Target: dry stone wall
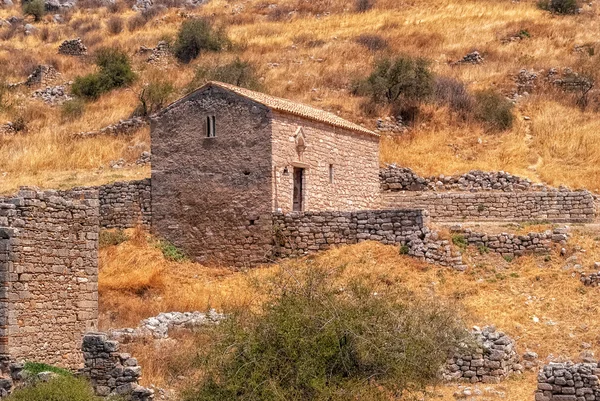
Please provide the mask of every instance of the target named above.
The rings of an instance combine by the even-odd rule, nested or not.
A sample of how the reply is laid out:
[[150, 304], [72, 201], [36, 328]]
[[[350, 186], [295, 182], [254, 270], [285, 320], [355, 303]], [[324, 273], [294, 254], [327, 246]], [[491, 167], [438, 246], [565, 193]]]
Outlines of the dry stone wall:
[[437, 235], [428, 228], [428, 215], [426, 211], [418, 209], [409, 209], [405, 210], [388, 210], [341, 212], [307, 212], [277, 213], [273, 214], [274, 240], [274, 257], [292, 257], [301, 256], [340, 245], [352, 244], [369, 240], [401, 246], [401, 252], [423, 259], [429, 262], [462, 270], [466, 268], [459, 253], [453, 251], [448, 241], [440, 240]]
[[478, 221], [538, 221], [561, 222], [577, 222], [584, 223], [593, 221], [595, 217], [595, 210], [594, 199], [591, 193], [587, 191], [556, 192], [541, 192], [427, 192], [389, 192], [383, 193], [381, 207], [385, 209], [396, 208], [423, 208], [429, 211], [432, 221], [459, 221], [463, 220]]
[[151, 179], [144, 179], [136, 181], [118, 182], [97, 187], [99, 194], [99, 202], [100, 224], [101, 228], [118, 228], [122, 229], [131, 228], [138, 226], [149, 228], [151, 221]]
[[148, 401], [154, 399], [154, 391], [143, 387], [137, 384], [142, 372], [137, 360], [129, 354], [119, 352], [119, 341], [110, 340], [106, 334], [90, 332], [86, 334], [82, 342], [82, 349], [85, 361], [84, 368], [79, 372], [90, 380], [97, 395], [102, 396], [120, 396], [131, 401]]
[[80, 344], [83, 333], [97, 327], [97, 295], [99, 210], [97, 192], [92, 190], [56, 191], [42, 191], [32, 188], [24, 188], [14, 197], [0, 199], [0, 356], [9, 359], [38, 361], [66, 367], [77, 367], [80, 363]]
[[516, 351], [516, 347], [514, 339], [492, 326], [488, 326], [482, 329], [476, 328], [473, 329], [474, 343], [475, 348], [471, 351], [458, 351], [448, 360], [443, 376], [447, 380], [466, 380], [471, 382], [496, 383], [515, 373], [521, 373], [523, 369], [522, 365], [519, 363], [520, 359]]
[[576, 364], [569, 362], [565, 363], [551, 363], [543, 367], [538, 374], [538, 382], [537, 391], [535, 395], [535, 401], [591, 401], [600, 400], [600, 384], [599, 380], [600, 370], [598, 363], [580, 363]]

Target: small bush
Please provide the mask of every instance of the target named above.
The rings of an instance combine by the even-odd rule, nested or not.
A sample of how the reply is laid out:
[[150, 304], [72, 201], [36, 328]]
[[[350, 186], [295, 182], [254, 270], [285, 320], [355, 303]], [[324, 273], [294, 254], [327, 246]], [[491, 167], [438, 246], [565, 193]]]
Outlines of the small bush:
[[186, 255], [178, 248], [174, 245], [166, 241], [160, 241], [157, 245], [162, 252], [164, 257], [168, 260], [176, 262], [181, 262], [187, 259]]
[[61, 105], [61, 115], [63, 120], [72, 121], [78, 119], [84, 115], [85, 109], [85, 102], [81, 99], [76, 98], [65, 102]]
[[121, 229], [115, 230], [104, 230], [100, 231], [99, 240], [99, 247], [101, 248], [111, 246], [115, 246], [125, 242], [131, 238]]
[[36, 22], [41, 20], [45, 14], [46, 10], [45, 9], [45, 5], [44, 0], [31, 0], [22, 3], [23, 14], [33, 16]]
[[486, 125], [490, 130], [497, 131], [502, 131], [510, 129], [512, 127], [514, 119], [513, 110], [513, 104], [502, 95], [492, 90], [486, 90], [475, 93], [475, 117]]
[[406, 395], [424, 390], [439, 381], [439, 371], [446, 361], [450, 351], [468, 338], [462, 323], [455, 311], [435, 299], [427, 300], [420, 299], [397, 287], [385, 287], [385, 295], [381, 295], [380, 289], [366, 278], [357, 277], [349, 282], [340, 282], [340, 272], [317, 267], [282, 272], [271, 284], [269, 300], [257, 312], [247, 308], [231, 314], [226, 320], [211, 328], [210, 335], [216, 342], [204, 360], [204, 379], [184, 393], [183, 400], [192, 401], [326, 400], [331, 401], [354, 400], [379, 401], [395, 399], [401, 394]]
[[468, 247], [468, 243], [465, 237], [464, 236], [459, 234], [460, 235], [456, 235], [452, 236], [452, 243], [456, 246], [463, 250], [467, 248]]
[[120, 50], [111, 48], [103, 48], [98, 51], [96, 57], [96, 65], [100, 68], [97, 73], [90, 74], [76, 78], [72, 87], [72, 92], [77, 96], [92, 99], [98, 98], [101, 94], [109, 91], [113, 89], [127, 85], [134, 81], [135, 75], [131, 68], [130, 62], [128, 56]]
[[102, 399], [94, 395], [94, 391], [86, 381], [78, 378], [61, 376], [47, 382], [39, 382], [32, 386], [16, 390], [4, 400], [8, 401], [101, 401]]
[[446, 77], [440, 77], [436, 79], [435, 86], [435, 98], [438, 103], [448, 106], [453, 111], [458, 113], [462, 116], [465, 117], [474, 110], [474, 100], [463, 83], [455, 79]]
[[168, 98], [174, 91], [173, 86], [168, 82], [152, 82], [143, 88], [138, 97], [140, 101], [140, 104], [137, 108], [134, 114], [140, 116], [148, 116], [158, 111], [163, 108]]
[[553, 13], [566, 15], [569, 14], [576, 14], [579, 9], [579, 5], [578, 0], [541, 0], [537, 5], [542, 9], [549, 11]]
[[110, 33], [114, 35], [121, 33], [123, 30], [124, 23], [122, 18], [118, 16], [111, 16], [107, 21], [107, 28]]
[[259, 81], [256, 71], [253, 65], [245, 61], [242, 61], [238, 58], [233, 62], [215, 67], [199, 67], [196, 71], [194, 78], [188, 88], [192, 90], [210, 81], [218, 81], [235, 85], [240, 87], [244, 87], [253, 90], [260, 90], [262, 86]]
[[215, 31], [207, 19], [192, 19], [184, 22], [179, 31], [174, 47], [174, 54], [182, 63], [188, 63], [197, 57], [204, 51], [220, 51], [228, 41], [224, 33]]
[[57, 374], [61, 376], [72, 377], [72, 373], [67, 370], [50, 365], [44, 363], [30, 362], [26, 362], [23, 369], [33, 375], [37, 375], [38, 373], [45, 372], [52, 372]]
[[372, 9], [374, 5], [374, 0], [355, 0], [354, 5], [355, 11], [358, 12], [364, 12], [368, 11]]
[[378, 35], [370, 34], [362, 34], [356, 38], [356, 43], [360, 44], [371, 51], [379, 51], [384, 49], [388, 47], [388, 43], [385, 39]]
[[410, 248], [406, 245], [402, 245], [399, 250], [399, 253], [402, 255], [408, 255], [410, 251]]

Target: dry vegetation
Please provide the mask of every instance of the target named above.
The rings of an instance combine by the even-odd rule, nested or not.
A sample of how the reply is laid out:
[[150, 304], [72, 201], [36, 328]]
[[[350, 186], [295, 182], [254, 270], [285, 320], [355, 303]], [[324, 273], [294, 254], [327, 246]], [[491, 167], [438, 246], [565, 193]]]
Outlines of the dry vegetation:
[[[123, 157], [130, 161], [134, 157], [129, 147], [139, 142], [148, 147], [148, 133], [140, 133], [136, 138], [74, 141], [70, 134], [99, 128], [131, 114], [137, 104], [137, 96], [143, 85], [155, 79], [166, 80], [176, 88], [173, 98], [184, 93], [197, 66], [224, 64], [238, 57], [255, 65], [266, 91], [333, 111], [373, 128], [376, 118], [364, 115], [359, 106], [363, 99], [351, 95], [349, 89], [354, 80], [365, 76], [373, 62], [384, 54], [406, 54], [431, 58], [436, 74], [460, 79], [472, 90], [494, 88], [509, 94], [514, 88], [513, 76], [522, 68], [535, 70], [566, 67], [595, 71], [599, 56], [574, 51], [574, 46], [586, 44], [596, 49], [599, 39], [598, 6], [585, 4], [582, 14], [574, 16], [555, 16], [536, 7], [536, 2], [453, 0], [430, 1], [420, 0], [404, 1], [378, 0], [370, 11], [357, 13], [352, 2], [337, 0], [279, 0], [272, 6], [259, 0], [239, 1], [213, 0], [197, 10], [169, 10], [149, 19], [145, 25], [129, 23], [139, 17], [124, 4], [111, 10], [105, 8], [81, 10], [65, 15], [65, 24], [55, 24], [48, 15], [39, 23], [37, 35], [25, 36], [19, 33], [0, 42], [0, 63], [3, 77], [8, 82], [22, 81], [37, 63], [54, 64], [67, 80], [94, 70], [90, 58], [78, 59], [57, 54], [56, 49], [62, 40], [80, 35], [92, 52], [102, 46], [121, 47], [132, 56], [139, 79], [129, 88], [113, 91], [88, 104], [83, 117], [74, 121], [63, 121], [59, 108], [44, 106], [30, 98], [27, 89], [10, 93], [7, 101], [14, 106], [0, 109], [0, 123], [22, 116], [29, 122], [28, 133], [0, 141], [0, 192], [10, 192], [20, 185], [33, 184], [49, 187], [77, 185], [148, 175], [146, 169], [98, 170], [110, 161]], [[425, 105], [418, 120], [407, 134], [397, 138], [383, 138], [380, 161], [404, 164], [423, 174], [456, 173], [472, 169], [505, 170], [556, 185], [561, 184], [599, 190], [600, 177], [597, 133], [600, 122], [592, 104], [582, 113], [565, 94], [539, 90], [517, 104], [517, 122], [509, 132], [498, 134], [487, 133], [477, 122], [461, 120], [441, 106]], [[190, 15], [209, 17], [215, 25], [226, 31], [233, 44], [226, 52], [206, 53], [190, 64], [182, 65], [171, 59], [168, 65], [152, 66], [134, 52], [142, 45], [153, 47], [161, 39], [173, 40], [182, 21]], [[450, 66], [448, 62], [457, 60], [473, 49], [479, 50], [486, 59], [483, 65]], [[384, 41], [373, 46], [382, 50], [371, 51], [357, 39], [364, 34], [377, 36]], [[514, 42], [502, 43], [502, 39], [525, 29], [530, 37]], [[0, 19], [20, 13], [19, 8], [0, 9]], [[118, 29], [115, 14], [124, 20], [123, 30]], [[378, 110], [379, 116], [386, 116], [387, 110]]]
[[[101, 328], [133, 326], [141, 319], [166, 310], [205, 310], [210, 307], [227, 311], [241, 306], [252, 307], [263, 300], [254, 286], [282, 269], [296, 270], [318, 265], [330, 269], [344, 268], [346, 278], [365, 275], [384, 286], [404, 286], [417, 294], [438, 296], [456, 303], [463, 309], [467, 324], [480, 325], [494, 324], [517, 339], [520, 353], [529, 350], [537, 352], [541, 359], [566, 357], [577, 361], [583, 343], [590, 343], [596, 351], [600, 343], [597, 301], [599, 289], [583, 287], [573, 270], [564, 269], [566, 257], [576, 254], [582, 266], [589, 268], [600, 256], [600, 238], [595, 230], [575, 228], [575, 235], [569, 242], [568, 255], [563, 258], [554, 252], [549, 259], [543, 256], [518, 258], [509, 263], [500, 257], [488, 254], [481, 256], [475, 248], [469, 250], [471, 268], [465, 273], [432, 266], [399, 254], [396, 247], [367, 243], [331, 250], [317, 256], [297, 261], [285, 261], [278, 265], [242, 272], [205, 267], [188, 262], [175, 263], [164, 260], [153, 239], [140, 231], [131, 232], [131, 239], [119, 245], [104, 247], [101, 251], [100, 294], [101, 310]], [[145, 382], [175, 388], [183, 385], [198, 372], [186, 370], [195, 356], [194, 348], [206, 345], [210, 340], [200, 336], [180, 334], [178, 342], [168, 341], [157, 345], [152, 343], [131, 345], [131, 350], [140, 358], [145, 370]], [[493, 387], [507, 393], [507, 400], [531, 399], [535, 384], [535, 374], [527, 373], [524, 377]], [[439, 388], [443, 399], [450, 399], [455, 385]], [[529, 226], [518, 230], [536, 230], [544, 227]]]

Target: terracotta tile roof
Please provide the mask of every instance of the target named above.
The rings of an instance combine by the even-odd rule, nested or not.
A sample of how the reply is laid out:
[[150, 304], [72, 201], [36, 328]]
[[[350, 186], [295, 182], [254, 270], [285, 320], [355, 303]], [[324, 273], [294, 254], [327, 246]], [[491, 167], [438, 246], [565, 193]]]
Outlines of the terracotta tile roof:
[[375, 136], [379, 136], [378, 134], [359, 125], [348, 121], [334, 114], [306, 105], [281, 98], [276, 97], [221, 82], [211, 81], [206, 86], [213, 85], [230, 91], [280, 112], [287, 113], [339, 127], [350, 130]]

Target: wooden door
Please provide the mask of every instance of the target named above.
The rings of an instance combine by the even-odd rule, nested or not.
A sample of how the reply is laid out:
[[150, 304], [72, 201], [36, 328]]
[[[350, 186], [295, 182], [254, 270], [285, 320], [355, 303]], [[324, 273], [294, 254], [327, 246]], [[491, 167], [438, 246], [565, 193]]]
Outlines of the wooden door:
[[294, 172], [293, 177], [294, 175], [293, 194], [293, 211], [303, 211], [303, 205], [304, 195], [303, 191], [304, 169], [302, 168], [294, 168]]

